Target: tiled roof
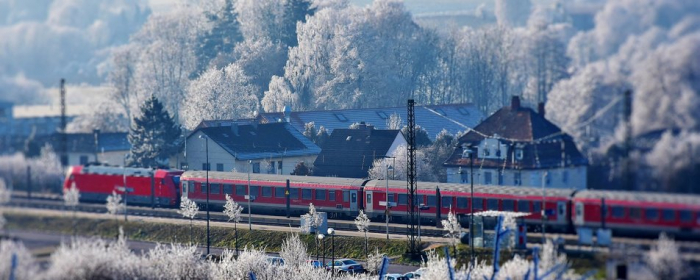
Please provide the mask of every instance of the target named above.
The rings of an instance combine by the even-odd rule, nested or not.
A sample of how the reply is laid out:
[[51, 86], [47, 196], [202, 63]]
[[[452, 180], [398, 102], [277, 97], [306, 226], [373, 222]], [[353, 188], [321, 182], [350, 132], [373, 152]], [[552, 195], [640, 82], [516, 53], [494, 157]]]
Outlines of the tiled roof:
[[[471, 131], [460, 138], [458, 146], [450, 157], [444, 164], [448, 166], [468, 166], [471, 160], [467, 157], [462, 159], [463, 145], [477, 145], [481, 141], [485, 139], [484, 135], [489, 137], [500, 138], [502, 143], [510, 145], [505, 159], [497, 159], [479, 158], [475, 156], [474, 165], [484, 167], [525, 169], [554, 167], [563, 165], [568, 166], [588, 165], [587, 159], [580, 152], [571, 137], [563, 132], [555, 125], [549, 121], [541, 114], [529, 108], [521, 107], [518, 97], [513, 97], [513, 104], [499, 110], [475, 127], [475, 131]], [[513, 151], [517, 147], [523, 148], [523, 159], [513, 160]]]
[[[330, 134], [333, 130], [347, 128], [353, 123], [365, 122], [378, 128], [386, 128], [387, 119], [393, 114], [398, 114], [402, 120], [404, 125], [407, 123], [407, 107], [391, 107], [387, 108], [353, 109], [338, 110], [312, 111], [291, 112], [290, 121], [293, 126], [303, 132], [305, 123], [314, 122], [317, 129], [322, 125]], [[437, 134], [444, 129], [453, 134], [457, 134], [475, 126], [484, 118], [484, 114], [474, 106], [470, 104], [452, 104], [448, 105], [415, 106], [415, 117], [416, 123], [426, 130], [431, 140], [435, 140]], [[281, 112], [259, 114], [258, 119], [261, 123], [270, 123], [284, 121], [286, 116]]]
[[364, 178], [368, 176], [368, 171], [371, 167], [374, 160], [385, 156], [396, 138], [400, 134], [400, 130], [377, 130], [370, 127], [365, 127], [361, 126], [357, 129], [335, 129], [325, 143], [321, 152], [314, 163], [314, 176], [330, 176], [350, 178]]
[[198, 131], [202, 132], [224, 149], [239, 160], [257, 159], [270, 157], [314, 155], [320, 153], [320, 148], [305, 137], [297, 130], [287, 123], [272, 123], [270, 124], [254, 124], [227, 126], [204, 127], [197, 129], [191, 133], [188, 139]]

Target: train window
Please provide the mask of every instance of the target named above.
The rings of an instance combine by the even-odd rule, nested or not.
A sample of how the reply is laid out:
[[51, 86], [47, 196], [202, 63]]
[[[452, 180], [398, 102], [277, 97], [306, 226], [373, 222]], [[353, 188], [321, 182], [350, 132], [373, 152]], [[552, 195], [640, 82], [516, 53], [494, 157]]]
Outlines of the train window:
[[504, 200], [503, 199], [502, 204], [503, 211], [514, 211], [515, 209], [515, 201], [513, 200]]
[[645, 210], [645, 218], [648, 220], [656, 220], [659, 218], [659, 214], [658, 209], [654, 208], [648, 208], [646, 209]]
[[530, 212], [530, 203], [529, 201], [521, 200], [517, 202], [518, 212]]
[[[349, 202], [349, 191], [343, 191], [343, 202]], [[371, 203], [371, 199], [368, 199], [368, 203]], [[370, 196], [367, 197], [370, 198]]]
[[336, 192], [333, 190], [331, 190], [328, 192], [329, 196], [329, 200], [331, 201], [335, 201], [336, 199]]
[[246, 194], [246, 186], [242, 185], [236, 185], [236, 195], [239, 196], [245, 196]]
[[189, 185], [189, 192], [192, 193], [196, 192], [195, 187], [195, 182], [190, 182], [188, 183]]
[[390, 193], [389, 195], [388, 193], [388, 200], [389, 202], [393, 202], [395, 201], [394, 198], [394, 194]]
[[473, 206], [475, 210], [475, 211], [479, 211], [483, 210], [483, 199], [481, 198], [475, 198], [473, 201]]
[[299, 189], [295, 188], [290, 188], [290, 199], [298, 199], [299, 197]]
[[680, 212], [679, 210], [679, 215], [681, 222], [683, 222], [687, 223], [692, 221], [692, 214], [690, 211], [686, 210], [681, 210]]
[[422, 195], [417, 195], [417, 202], [419, 206], [422, 204], [424, 204], [424, 196]]
[[468, 208], [468, 201], [466, 197], [457, 197], [457, 208], [464, 209]]
[[408, 203], [408, 199], [407, 194], [398, 194], [398, 204], [401, 205], [407, 205]]
[[[370, 193], [369, 192], [366, 196], [366, 201], [367, 199], [366, 203], [369, 204], [367, 205], [372, 204], [372, 194]], [[349, 192], [344, 191], [344, 197], [345, 199], [347, 193], [349, 196]], [[343, 201], [346, 202], [348, 201]]]
[[229, 184], [224, 184], [223, 187], [224, 185], [223, 189], [225, 194], [227, 194], [232, 195], [233, 193], [233, 186]]
[[250, 186], [250, 195], [255, 196], [253, 197], [257, 197], [259, 194], [259, 187], [257, 186]]
[[540, 201], [533, 201], [532, 206], [532, 213], [536, 213], [541, 214], [541, 209], [542, 211], [541, 205], [542, 207], [542, 202]]
[[200, 186], [201, 187], [200, 190], [201, 193], [205, 193], [207, 192], [207, 188], [206, 183], [201, 183]]
[[214, 194], [219, 194], [220, 192], [220, 184], [210, 184], [211, 186], [211, 193]]
[[436, 197], [434, 196], [428, 196], [427, 199], [427, 205], [432, 207], [436, 206]]
[[629, 214], [630, 218], [635, 219], [640, 219], [641, 217], [641, 209], [639, 208], [634, 207], [629, 209]]
[[315, 189], [315, 199], [318, 200], [326, 200], [326, 190], [317, 189], [316, 191]]
[[448, 196], [443, 196], [441, 199], [442, 208], [450, 208], [452, 205], [452, 197]]
[[272, 197], [272, 187], [268, 187], [264, 186], [262, 188], [262, 196], [265, 197]]
[[611, 209], [612, 214], [611, 212], [613, 218], [623, 218], [625, 215], [625, 211], [624, 207], [620, 206], [612, 206]]
[[662, 209], [663, 219], [665, 221], [675, 221], [676, 217], [675, 216], [675, 210], [669, 209], [664, 209], [663, 211]]
[[312, 198], [312, 190], [310, 189], [302, 189], [302, 199], [309, 200], [313, 199]]
[[487, 199], [487, 210], [499, 210], [498, 204], [498, 200], [496, 199]]
[[285, 187], [276, 187], [275, 190], [275, 197], [278, 198], [284, 198], [285, 196]]

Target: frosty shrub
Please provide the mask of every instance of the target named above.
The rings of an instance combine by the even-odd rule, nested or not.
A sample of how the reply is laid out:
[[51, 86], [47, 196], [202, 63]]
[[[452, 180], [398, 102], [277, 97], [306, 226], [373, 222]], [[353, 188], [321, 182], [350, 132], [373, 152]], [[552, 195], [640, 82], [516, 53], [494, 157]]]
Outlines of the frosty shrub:
[[377, 274], [379, 270], [383, 260], [384, 254], [379, 252], [377, 248], [376, 251], [368, 256], [366, 265], [365, 269], [371, 274]]
[[450, 237], [450, 244], [453, 248], [453, 254], [455, 255], [457, 254], [456, 250], [456, 246], [459, 240], [461, 233], [461, 226], [456, 216], [453, 212], [450, 207], [447, 220], [442, 220], [441, 222], [444, 230], [447, 231]]
[[121, 195], [117, 194], [114, 190], [111, 195], [107, 197], [106, 202], [106, 207], [109, 215], [116, 215], [123, 211], [124, 207], [125, 207], [123, 203], [122, 204], [122, 199]]
[[309, 205], [309, 212], [300, 217], [305, 221], [300, 228], [302, 233], [311, 233], [312, 229], [315, 232], [317, 228], [321, 225], [323, 221], [322, 217], [316, 210], [315, 206], [311, 202]]
[[180, 210], [177, 212], [180, 213], [184, 217], [190, 219], [190, 244], [192, 244], [192, 234], [193, 220], [197, 214], [199, 210], [199, 208], [195, 202], [183, 196], [181, 199]]
[[365, 255], [367, 258], [368, 250], [368, 240], [367, 233], [369, 229], [370, 221], [370, 220], [367, 216], [363, 211], [364, 210], [360, 210], [358, 215], [355, 220], [355, 224], [358, 230], [359, 231], [364, 233], [365, 241]]
[[285, 265], [294, 268], [298, 268], [302, 266], [306, 265], [306, 261], [309, 260], [306, 245], [301, 241], [297, 233], [291, 233], [287, 239], [283, 242], [281, 250], [280, 255], [285, 261]]
[[0, 178], [0, 206], [3, 206], [9, 202], [11, 197], [11, 191], [8, 189], [4, 179], [2, 178]]
[[30, 252], [25, 248], [23, 244], [9, 241], [0, 241], [0, 279], [9, 279], [13, 253], [16, 257], [17, 265], [14, 271], [15, 280], [36, 279], [38, 274], [38, 266], [35, 261]]
[[60, 163], [59, 158], [50, 146], [45, 146], [41, 149], [39, 157], [33, 158], [26, 158], [23, 154], [19, 153], [11, 155], [4, 155], [0, 156], [0, 177], [11, 184], [15, 182], [14, 186], [24, 186], [27, 176], [27, 167], [31, 167], [31, 180], [34, 191], [42, 190], [59, 190], [64, 173]]
[[666, 279], [671, 280], [682, 279], [688, 271], [685, 263], [682, 259], [678, 247], [673, 239], [671, 239], [662, 233], [653, 248], [647, 253], [646, 258], [647, 265], [652, 272], [656, 275], [657, 279]]

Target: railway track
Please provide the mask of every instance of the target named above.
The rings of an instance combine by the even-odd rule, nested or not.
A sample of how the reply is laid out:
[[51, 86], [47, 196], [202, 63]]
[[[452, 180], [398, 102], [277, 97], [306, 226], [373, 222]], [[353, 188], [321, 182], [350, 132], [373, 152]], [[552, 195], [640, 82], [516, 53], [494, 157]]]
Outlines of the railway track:
[[[63, 200], [57, 195], [36, 195], [29, 199], [24, 195], [13, 195], [7, 206], [56, 210], [72, 210], [65, 206]], [[127, 212], [131, 216], [137, 216], [182, 219], [182, 215], [178, 214], [177, 209], [144, 207], [140, 206], [128, 206]], [[300, 227], [300, 217], [289, 217], [252, 214], [250, 218], [250, 224], [274, 226]], [[655, 243], [655, 239], [643, 238], [613, 237], [614, 247], [633, 248], [644, 251], [649, 250]], [[605, 251], [607, 248], [598, 248], [587, 246], [578, 246], [578, 236], [571, 234], [547, 234], [547, 238], [561, 238], [567, 248], [578, 248], [582, 251]], [[682, 253], [691, 254], [700, 258], [700, 242], [688, 241], [676, 241]], [[87, 203], [81, 203], [76, 207], [76, 211], [90, 213], [107, 213], [105, 204]], [[358, 231], [353, 221], [329, 219], [328, 226], [341, 231]], [[421, 236], [430, 237], [444, 237], [446, 233], [443, 229], [433, 226], [421, 225]], [[407, 224], [389, 223], [389, 233], [395, 235], [408, 235]], [[368, 232], [375, 233], [386, 233], [386, 223], [371, 222]], [[228, 217], [218, 211], [210, 211], [210, 220], [224, 222], [228, 221]], [[540, 234], [532, 231], [528, 236], [528, 243], [541, 244]], [[248, 224], [248, 215], [244, 214], [241, 218], [240, 224]], [[201, 211], [196, 220], [205, 220], [205, 211]], [[485, 230], [486, 234], [492, 234], [493, 230]]]

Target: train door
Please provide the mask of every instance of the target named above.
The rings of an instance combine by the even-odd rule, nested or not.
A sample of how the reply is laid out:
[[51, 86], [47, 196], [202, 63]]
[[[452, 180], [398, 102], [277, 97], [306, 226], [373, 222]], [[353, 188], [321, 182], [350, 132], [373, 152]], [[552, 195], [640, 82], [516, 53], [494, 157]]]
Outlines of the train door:
[[559, 201], [558, 203], [557, 201], [557, 222], [561, 224], [562, 224], [566, 223], [566, 219], [567, 217], [566, 212], [567, 214], [566, 208], [567, 202], [563, 201]]
[[371, 213], [373, 210], [373, 206], [372, 201], [373, 192], [371, 191], [366, 191], [365, 198], [365, 212], [367, 213]]
[[584, 225], [584, 206], [582, 202], [575, 202], [575, 217], [574, 222], [577, 226], [581, 226]]
[[350, 210], [353, 211], [357, 211], [357, 190], [351, 190], [350, 193]]

